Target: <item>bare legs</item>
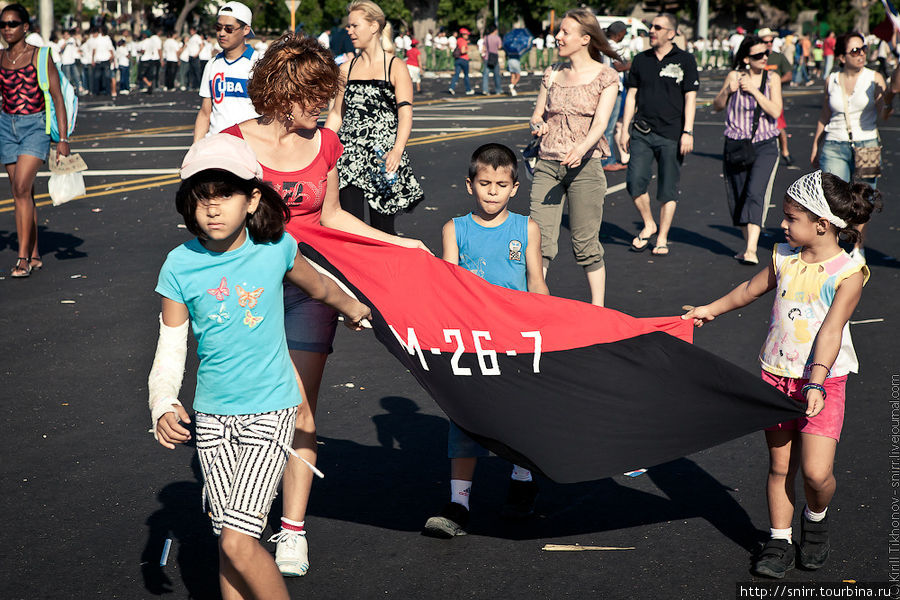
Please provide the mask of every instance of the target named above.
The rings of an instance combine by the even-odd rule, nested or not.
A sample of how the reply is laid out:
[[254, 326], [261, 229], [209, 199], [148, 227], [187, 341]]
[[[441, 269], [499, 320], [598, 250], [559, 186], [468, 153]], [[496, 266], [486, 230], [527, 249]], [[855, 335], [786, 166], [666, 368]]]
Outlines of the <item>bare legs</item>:
[[653, 217], [650, 204], [650, 195], [646, 193], [634, 198], [634, 203], [644, 223], [640, 236], [645, 239], [650, 237], [655, 231], [657, 234], [657, 239], [655, 249], [668, 246], [668, 235], [673, 221], [676, 208], [676, 201], [665, 202], [660, 208], [659, 223], [658, 227]]
[[[37, 244], [37, 221], [33, 190], [34, 179], [38, 170], [43, 163], [41, 159], [27, 155], [20, 155], [17, 163], [5, 165], [11, 185], [15, 209], [15, 215], [18, 243], [18, 257], [39, 259]], [[26, 271], [27, 267], [20, 270]]]
[[761, 233], [761, 226], [754, 224], [747, 224], [741, 226], [742, 233], [746, 243], [744, 251], [735, 258], [754, 263], [758, 261], [757, 251], [758, 249], [758, 243]]
[[220, 562], [219, 577], [223, 600], [234, 600], [260, 598], [279, 600], [290, 600], [283, 578], [277, 567], [271, 554], [253, 537], [228, 528], [223, 528], [219, 540], [219, 552]]
[[[306, 460], [315, 465], [317, 455], [316, 432], [314, 420], [319, 389], [328, 354], [295, 350], [291, 350], [290, 354], [298, 375], [298, 382], [303, 392], [304, 401], [298, 409], [295, 434], [292, 447]], [[283, 488], [283, 516], [294, 521], [304, 521], [311, 489], [313, 474], [309, 468], [299, 460], [288, 460], [284, 475]]]
[[836, 483], [833, 473], [833, 465], [837, 441], [827, 437], [800, 433], [794, 430], [766, 431], [766, 438], [770, 453], [770, 465], [767, 483], [767, 496], [771, 526], [776, 529], [788, 529], [793, 521], [795, 505], [794, 480], [798, 470], [802, 464], [806, 502], [812, 511], [821, 512], [829, 505], [835, 493]]

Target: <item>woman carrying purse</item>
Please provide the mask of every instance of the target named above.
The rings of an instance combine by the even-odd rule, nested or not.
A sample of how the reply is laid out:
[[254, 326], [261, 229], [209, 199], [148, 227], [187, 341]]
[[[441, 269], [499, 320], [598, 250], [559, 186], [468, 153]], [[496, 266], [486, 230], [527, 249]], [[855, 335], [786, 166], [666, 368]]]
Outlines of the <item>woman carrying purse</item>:
[[745, 249], [733, 257], [744, 265], [758, 265], [757, 245], [765, 220], [779, 159], [777, 139], [779, 134], [777, 120], [782, 110], [781, 79], [765, 69], [770, 52], [766, 43], [759, 36], [746, 36], [734, 58], [733, 69], [726, 77], [725, 83], [713, 102], [713, 109], [717, 112], [727, 108], [725, 132], [725, 148], [723, 164], [727, 197], [733, 224], [741, 228], [745, 242]]
[[[826, 83], [823, 104], [813, 141], [810, 163], [849, 182], [853, 179], [861, 181], [875, 187], [881, 171], [881, 145], [876, 124], [877, 115], [882, 112], [886, 83], [881, 74], [865, 67], [867, 47], [863, 35], [857, 32], [851, 32], [838, 38], [835, 48], [835, 54], [841, 65], [841, 69], [830, 74]], [[864, 227], [859, 226], [860, 235], [850, 255], [859, 262], [865, 262], [863, 246], [864, 238]], [[820, 147], [824, 132], [824, 142]]]

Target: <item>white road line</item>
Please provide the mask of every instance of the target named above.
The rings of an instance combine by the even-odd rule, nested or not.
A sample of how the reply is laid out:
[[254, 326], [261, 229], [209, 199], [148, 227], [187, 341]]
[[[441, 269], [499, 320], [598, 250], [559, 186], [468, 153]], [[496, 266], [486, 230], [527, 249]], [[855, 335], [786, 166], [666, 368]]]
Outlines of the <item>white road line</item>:
[[186, 152], [189, 148], [189, 146], [161, 146], [157, 147], [145, 146], [139, 147], [109, 148], [91, 148], [77, 149], [76, 153], [80, 154], [85, 153], [97, 153], [120, 152], [138, 152], [161, 151], [179, 151]]
[[[121, 170], [91, 170], [83, 171], [82, 174], [84, 177], [133, 176], [156, 175], [175, 175], [179, 173], [179, 169], [171, 169], [143, 169]], [[48, 177], [52, 174], [48, 171], [37, 172], [37, 177]], [[9, 178], [7, 174], [3, 173], [0, 177], [0, 179], [4, 179]]]

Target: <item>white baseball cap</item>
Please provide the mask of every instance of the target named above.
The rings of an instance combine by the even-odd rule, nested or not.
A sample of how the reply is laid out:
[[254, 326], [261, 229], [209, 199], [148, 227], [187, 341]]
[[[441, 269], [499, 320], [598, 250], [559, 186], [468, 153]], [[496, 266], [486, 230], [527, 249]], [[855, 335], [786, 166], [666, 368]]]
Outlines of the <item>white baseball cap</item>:
[[[229, 1], [220, 7], [217, 16], [231, 16], [248, 26], [252, 26], [252, 10], [244, 4], [236, 1]], [[252, 27], [249, 34], [247, 37], [253, 37], [254, 35]]]
[[254, 152], [244, 140], [235, 136], [225, 133], [219, 133], [201, 139], [192, 145], [183, 160], [180, 173], [182, 179], [186, 179], [202, 171], [210, 169], [225, 170], [244, 180], [261, 179], [263, 175], [262, 169]]

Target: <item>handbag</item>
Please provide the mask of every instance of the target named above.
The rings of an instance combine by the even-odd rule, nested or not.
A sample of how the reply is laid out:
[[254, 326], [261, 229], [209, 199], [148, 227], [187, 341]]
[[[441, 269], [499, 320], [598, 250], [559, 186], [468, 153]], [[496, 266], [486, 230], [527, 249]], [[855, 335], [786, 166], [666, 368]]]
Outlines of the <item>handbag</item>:
[[492, 69], [498, 65], [499, 58], [498, 53], [488, 53], [486, 61], [487, 67]]
[[858, 147], [854, 145], [851, 128], [848, 117], [849, 113], [848, 97], [839, 75], [837, 82], [841, 90], [844, 107], [844, 119], [847, 130], [854, 161], [853, 179], [868, 179], [875, 178], [881, 175], [881, 156], [882, 146], [879, 134], [877, 146]]
[[[534, 172], [539, 155], [540, 147], [542, 138], [537, 136], [532, 136], [531, 140], [521, 152], [523, 157], [527, 173], [529, 178], [533, 177]], [[548, 79], [548, 93], [558, 72], [558, 66], [555, 64]]]
[[[748, 168], [754, 163], [756, 156], [752, 141], [758, 128], [760, 116], [762, 111], [761, 106], [758, 102], [754, 111], [753, 124], [751, 134], [749, 138], [734, 139], [726, 138], [723, 152], [725, 161], [730, 165], [737, 168]], [[764, 71], [760, 87], [760, 92], [764, 94], [769, 72]]]

